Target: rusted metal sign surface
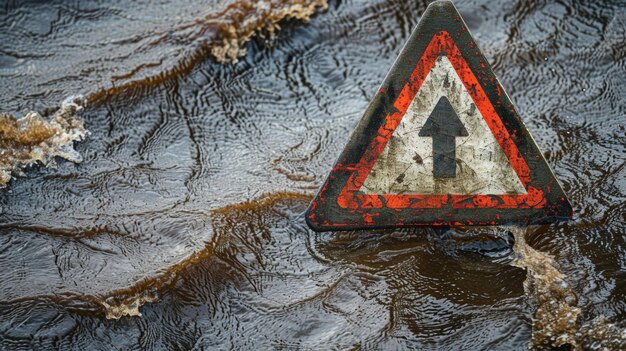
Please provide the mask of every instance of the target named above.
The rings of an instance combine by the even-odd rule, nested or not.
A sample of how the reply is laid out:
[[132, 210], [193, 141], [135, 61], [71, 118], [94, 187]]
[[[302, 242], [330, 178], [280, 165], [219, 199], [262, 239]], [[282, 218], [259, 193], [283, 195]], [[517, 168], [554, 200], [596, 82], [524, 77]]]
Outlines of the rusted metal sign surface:
[[460, 15], [450, 1], [438, 1], [430, 5], [352, 135], [347, 145], [306, 214], [308, 226], [317, 231], [396, 227], [419, 225], [490, 225], [514, 222], [541, 223], [572, 216], [571, 206], [549, 167], [486, 60], [479, 50]]

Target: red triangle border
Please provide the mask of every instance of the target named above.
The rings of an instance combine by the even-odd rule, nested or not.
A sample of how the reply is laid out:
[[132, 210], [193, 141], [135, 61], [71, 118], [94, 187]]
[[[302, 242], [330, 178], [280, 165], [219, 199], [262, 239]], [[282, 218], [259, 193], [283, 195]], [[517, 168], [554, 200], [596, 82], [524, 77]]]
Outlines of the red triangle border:
[[[378, 130], [378, 134], [363, 154], [359, 163], [355, 165], [337, 165], [332, 171], [351, 170], [352, 174], [341, 191], [337, 200], [340, 207], [354, 209], [373, 209], [385, 207], [393, 209], [414, 208], [441, 208], [449, 204], [454, 208], [541, 208], [547, 203], [543, 191], [530, 186], [530, 171], [528, 166], [475, 76], [448, 32], [443, 30], [434, 36], [393, 105], [398, 110], [388, 115]], [[528, 194], [518, 195], [494, 194], [445, 195], [395, 194], [362, 194], [359, 190], [402, 119], [426, 77], [441, 54], [445, 53], [455, 69], [505, 154], [526, 190]], [[495, 201], [491, 195], [497, 195], [500, 201]], [[502, 93], [498, 88], [498, 94]]]

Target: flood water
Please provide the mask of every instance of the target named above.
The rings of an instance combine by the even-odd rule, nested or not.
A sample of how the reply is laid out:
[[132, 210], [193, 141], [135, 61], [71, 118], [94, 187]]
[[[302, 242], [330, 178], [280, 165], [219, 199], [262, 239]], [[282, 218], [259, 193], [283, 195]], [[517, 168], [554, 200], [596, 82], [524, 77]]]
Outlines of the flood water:
[[[575, 218], [568, 222], [526, 228], [462, 229], [423, 228], [395, 231], [316, 233], [307, 228], [303, 214], [429, 1], [342, 1], [276, 0], [256, 2], [222, 0], [134, 2], [118, 1], [5, 1], [0, 2], [0, 103], [1, 123], [35, 112], [50, 118], [68, 96], [85, 95], [88, 106], [78, 112], [90, 134], [74, 147], [83, 159], [57, 160], [56, 167], [28, 166], [0, 191], [0, 349], [322, 349], [523, 350], [568, 344], [575, 349], [626, 349], [626, 3], [616, 0], [557, 0], [455, 1], [470, 29], [572, 202]], [[33, 144], [18, 136], [1, 146], [29, 161]], [[49, 157], [66, 155], [69, 148], [58, 146]]]

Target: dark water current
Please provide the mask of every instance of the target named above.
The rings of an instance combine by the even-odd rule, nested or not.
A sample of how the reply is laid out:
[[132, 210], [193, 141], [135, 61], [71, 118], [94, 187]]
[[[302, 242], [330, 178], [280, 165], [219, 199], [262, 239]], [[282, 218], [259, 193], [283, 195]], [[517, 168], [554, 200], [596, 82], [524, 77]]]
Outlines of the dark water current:
[[[574, 205], [574, 221], [519, 230], [472, 229], [454, 231], [426, 228], [398, 231], [316, 234], [307, 228], [302, 214], [429, 1], [330, 1], [301, 1], [231, 2], [227, 0], [134, 2], [116, 1], [22, 1], [0, 0], [0, 111], [18, 118], [33, 110], [50, 117], [66, 97], [83, 93], [89, 102], [81, 114], [90, 135], [76, 146], [83, 162], [59, 161], [57, 167], [30, 167], [0, 192], [0, 349], [333, 349], [520, 350], [558, 346], [588, 349], [619, 349], [626, 346], [626, 3], [622, 1], [545, 0], [459, 1], [455, 2]], [[19, 135], [3, 147], [19, 148]]]

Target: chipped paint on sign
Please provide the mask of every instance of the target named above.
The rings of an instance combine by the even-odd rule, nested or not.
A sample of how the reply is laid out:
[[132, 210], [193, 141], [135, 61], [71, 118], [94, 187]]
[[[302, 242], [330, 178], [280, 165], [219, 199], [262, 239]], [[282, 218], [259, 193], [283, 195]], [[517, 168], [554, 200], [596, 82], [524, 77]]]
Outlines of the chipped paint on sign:
[[[524, 187], [498, 142], [495, 138], [450, 61], [446, 56], [440, 56], [436, 62], [409, 106], [407, 111], [371, 170], [360, 190], [368, 194], [526, 194]], [[469, 135], [456, 137], [456, 161], [456, 172], [454, 178], [438, 178], [433, 173], [433, 140], [429, 137], [419, 137], [420, 132], [442, 96], [447, 98]]]
[[450, 1], [436, 1], [430, 4], [397, 60], [368, 107], [339, 158], [306, 213], [307, 224], [316, 231], [401, 227], [421, 225], [490, 225], [514, 222], [543, 223], [572, 217], [572, 208], [544, 158], [483, 55], [478, 48], [456, 8]]

